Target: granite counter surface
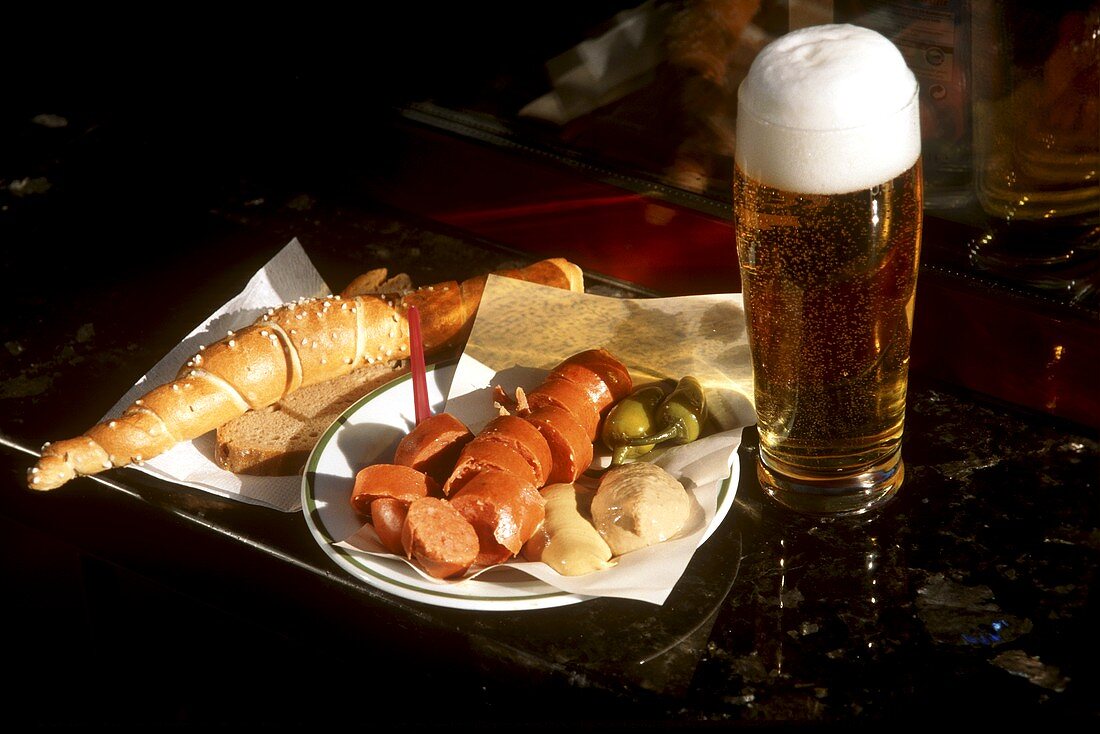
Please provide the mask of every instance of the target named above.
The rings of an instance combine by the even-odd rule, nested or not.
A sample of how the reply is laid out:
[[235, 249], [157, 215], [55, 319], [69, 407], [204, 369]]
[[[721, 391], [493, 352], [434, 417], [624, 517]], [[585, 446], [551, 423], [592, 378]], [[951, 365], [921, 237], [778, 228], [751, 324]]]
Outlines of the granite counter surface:
[[[22, 634], [14, 658], [27, 672], [11, 702], [22, 718], [37, 720], [304, 723], [363, 723], [362, 706], [348, 701], [349, 685], [395, 705], [395, 720], [439, 724], [461, 720], [498, 724], [566, 722], [604, 726], [833, 724], [941, 722], [953, 717], [985, 722], [1098, 722], [1097, 599], [1093, 590], [1100, 554], [1100, 446], [1095, 432], [914, 376], [910, 387], [904, 455], [909, 476], [897, 499], [870, 519], [822, 521], [790, 514], [763, 497], [752, 470], [756, 434], [748, 430], [740, 455], [743, 470], [733, 511], [696, 557], [665, 606], [606, 599], [521, 614], [481, 614], [406, 603], [365, 586], [333, 566], [312, 541], [301, 517], [241, 505], [126, 471], [110, 473], [111, 486], [84, 479], [48, 496], [26, 491], [22, 476], [40, 442], [90, 425], [150, 365], [292, 237], [298, 237], [331, 285], [381, 264], [425, 284], [524, 261], [524, 257], [348, 195], [354, 188], [285, 179], [206, 187], [201, 205], [182, 191], [133, 190], [117, 201], [69, 168], [24, 171], [50, 184], [16, 194], [8, 171], [1, 220], [10, 298], [0, 337], [0, 401], [3, 477], [0, 517], [36, 542], [5, 541], [3, 563]], [[115, 625], [163, 654], [114, 659], [97, 646], [70, 645], [61, 625], [89, 610], [48, 608], [55, 569], [44, 562], [57, 547], [71, 547], [81, 558], [138, 575], [200, 604], [207, 617], [173, 618], [161, 625], [117, 596], [80, 625], [93, 632]], [[36, 680], [58, 664], [82, 674], [81, 713], [52, 713]], [[301, 692], [304, 679], [316, 700], [296, 706], [271, 705], [272, 686]], [[631, 294], [629, 286], [591, 274], [589, 290], [609, 295]], [[204, 666], [205, 683], [173, 672], [181, 659]], [[153, 704], [110, 704], [121, 684]], [[210, 679], [232, 670], [235, 696]], [[333, 670], [334, 661], [355, 661], [355, 671]]]

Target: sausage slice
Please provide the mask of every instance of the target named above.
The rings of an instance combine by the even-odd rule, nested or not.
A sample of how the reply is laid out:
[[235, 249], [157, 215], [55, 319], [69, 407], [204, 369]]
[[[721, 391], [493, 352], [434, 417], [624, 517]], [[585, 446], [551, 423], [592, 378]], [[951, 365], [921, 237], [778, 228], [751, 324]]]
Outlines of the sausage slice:
[[389, 552], [399, 555], [403, 554], [402, 532], [409, 502], [403, 500], [387, 497], [381, 497], [370, 502], [370, 515], [373, 527], [381, 543]]
[[426, 474], [404, 465], [379, 463], [366, 466], [357, 472], [351, 499], [351, 503], [356, 512], [365, 517], [370, 517], [370, 505], [374, 500], [385, 497], [403, 500], [407, 503], [419, 497], [440, 494], [440, 488], [437, 482]]
[[600, 419], [600, 413], [595, 403], [584, 389], [576, 384], [561, 378], [550, 376], [526, 396], [528, 405], [531, 410], [536, 410], [542, 407], [553, 406], [566, 411], [580, 424], [591, 441], [595, 438]]
[[519, 480], [534, 487], [539, 484], [539, 479], [533, 467], [516, 448], [504, 442], [477, 437], [463, 448], [455, 468], [443, 486], [443, 495], [452, 496], [479, 473], [487, 471], [503, 472], [513, 475]]
[[608, 350], [600, 348], [579, 352], [565, 359], [550, 372], [551, 376], [558, 377], [574, 383], [583, 388], [597, 406], [598, 411], [602, 412], [615, 402], [630, 394], [633, 386], [629, 371], [623, 363]]
[[478, 564], [487, 565], [501, 563], [518, 554], [527, 540], [535, 533], [544, 518], [544, 499], [536, 488], [507, 472], [484, 471], [469, 480], [450, 500], [451, 505], [471, 523], [479, 540]]
[[515, 415], [502, 415], [489, 422], [478, 434], [478, 440], [497, 441], [505, 444], [515, 449], [525, 458], [535, 471], [537, 483], [540, 487], [548, 481], [553, 461], [549, 446], [540, 432], [529, 422]]
[[470, 522], [449, 503], [438, 498], [426, 497], [413, 501], [408, 508], [401, 535], [402, 547], [407, 557], [415, 561], [430, 575], [436, 578], [445, 579], [464, 573], [476, 560], [480, 548], [478, 536]]
[[594, 452], [593, 444], [586, 431], [566, 410], [553, 406], [545, 406], [532, 411], [524, 417], [545, 437], [554, 461], [548, 483], [572, 483], [587, 469], [593, 460]]
[[437, 483], [442, 484], [446, 481], [459, 457], [462, 448], [475, 436], [459, 419], [446, 412], [435, 414], [421, 421], [399, 442], [395, 452], [394, 463], [408, 466], [431, 476]]

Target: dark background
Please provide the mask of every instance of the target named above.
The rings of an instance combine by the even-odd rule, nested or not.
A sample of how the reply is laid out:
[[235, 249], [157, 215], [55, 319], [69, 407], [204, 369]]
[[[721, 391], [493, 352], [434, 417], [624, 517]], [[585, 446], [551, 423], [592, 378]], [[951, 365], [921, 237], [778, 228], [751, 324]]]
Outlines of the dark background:
[[[280, 13], [267, 6], [249, 11], [187, 5], [128, 11], [102, 9], [14, 11], [0, 29], [6, 69], [0, 123], [0, 202], [8, 243], [25, 253], [18, 270], [33, 270], [36, 257], [66, 243], [74, 245], [66, 268], [49, 267], [50, 279], [82, 281], [87, 269], [129, 267], [113, 259], [117, 252], [152, 266], [165, 246], [165, 222], [178, 229], [232, 198], [281, 194], [314, 186], [351, 195], [360, 174], [393, 163], [383, 135], [388, 112], [397, 103], [420, 101], [508, 104], [501, 96], [544, 84], [542, 63], [628, 3], [581, 3], [365, 4], [362, 10], [335, 12], [314, 6]], [[13, 196], [8, 184], [27, 178], [46, 178], [50, 196]], [[51, 128], [33, 121], [42, 114], [64, 117], [65, 127]], [[110, 228], [111, 242], [97, 239]]]
[[[415, 100], [469, 98], [491, 93], [501, 75], [522, 74], [538, 85], [542, 59], [575, 40], [576, 26], [599, 21], [614, 3], [555, 4], [553, 14], [526, 3], [382, 7], [342, 12], [297, 8], [280, 16], [267, 4], [247, 13], [187, 4], [114, 10], [96, 6], [5, 10], [0, 29], [4, 83], [0, 98], [0, 277], [13, 307], [0, 322], [0, 344], [9, 344], [16, 323], [39, 319], [38, 309], [71, 308], [73, 324], [81, 324], [81, 302], [116, 290], [118, 283], [189, 262], [180, 291], [201, 292], [194, 259], [213, 275], [235, 256], [208, 243], [214, 212], [255, 200], [282, 201], [306, 190], [354, 199], [358, 177], [394, 162], [384, 137], [386, 116], [395, 104]], [[183, 725], [229, 723], [273, 726], [309, 711], [296, 681], [332, 660], [280, 634], [279, 623], [249, 623], [146, 574], [126, 570], [7, 518], [0, 518], [0, 561], [9, 670], [16, 680], [6, 685], [4, 720], [34, 725], [139, 724]], [[132, 308], [170, 308], [174, 294], [161, 292], [156, 302], [119, 305]], [[209, 678], [223, 678], [235, 695], [213, 694]], [[24, 491], [18, 477], [6, 477], [3, 492]], [[362, 724], [364, 713], [355, 709], [348, 720]], [[43, 114], [64, 126], [43, 125]], [[42, 333], [44, 345], [58, 335]]]

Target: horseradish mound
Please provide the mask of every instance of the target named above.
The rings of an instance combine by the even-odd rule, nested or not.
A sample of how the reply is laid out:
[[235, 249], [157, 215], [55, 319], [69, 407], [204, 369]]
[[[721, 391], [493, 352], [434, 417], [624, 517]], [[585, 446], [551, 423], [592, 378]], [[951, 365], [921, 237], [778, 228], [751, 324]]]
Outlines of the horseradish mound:
[[645, 462], [635, 462], [610, 469], [603, 477], [590, 506], [593, 524], [616, 556], [663, 542], [673, 537], [682, 529], [690, 514], [691, 500], [683, 485], [662, 468]]

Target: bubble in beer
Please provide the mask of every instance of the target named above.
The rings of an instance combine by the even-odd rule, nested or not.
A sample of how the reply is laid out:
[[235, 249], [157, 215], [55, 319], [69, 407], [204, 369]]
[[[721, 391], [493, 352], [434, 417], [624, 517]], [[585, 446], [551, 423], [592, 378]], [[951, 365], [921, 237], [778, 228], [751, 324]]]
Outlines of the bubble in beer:
[[919, 111], [916, 80], [894, 43], [875, 31], [846, 23], [809, 27], [786, 34], [760, 51], [740, 88], [738, 98], [736, 163], [746, 175], [774, 188], [809, 194], [849, 193], [890, 180], [911, 167], [920, 155]]

